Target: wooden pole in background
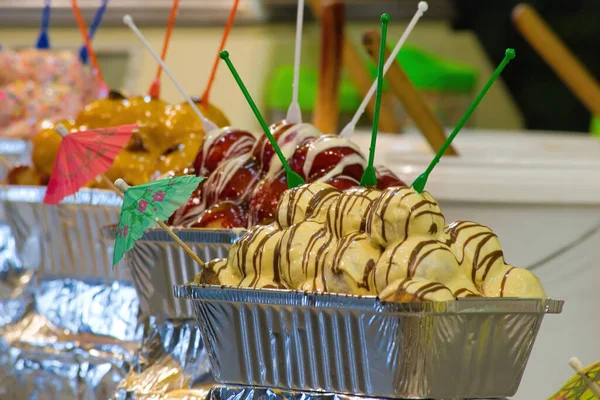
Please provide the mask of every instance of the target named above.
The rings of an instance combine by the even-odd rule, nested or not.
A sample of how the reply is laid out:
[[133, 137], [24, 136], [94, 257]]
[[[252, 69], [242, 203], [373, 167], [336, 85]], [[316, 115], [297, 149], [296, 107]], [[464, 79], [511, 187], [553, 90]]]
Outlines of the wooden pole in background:
[[[437, 153], [446, 140], [446, 135], [444, 129], [428, 106], [421, 98], [418, 92], [412, 84], [398, 62], [393, 62], [384, 77], [395, 96], [400, 100], [406, 111], [411, 117], [426, 139], [431, 147], [434, 153]], [[380, 43], [380, 34], [376, 31], [368, 31], [363, 36], [363, 44], [373, 60], [377, 63]], [[451, 146], [446, 150], [445, 155], [457, 155], [456, 150]], [[390, 53], [386, 47], [385, 59], [389, 59]]]
[[315, 108], [313, 114], [313, 123], [317, 129], [327, 134], [336, 134], [339, 117], [339, 88], [341, 77], [341, 69], [339, 65], [342, 55], [343, 35], [345, 14], [344, 11], [344, 4], [338, 0], [326, 1], [322, 3], [322, 18], [320, 22], [321, 28], [321, 46], [319, 75], [317, 96]]
[[[371, 75], [364, 59], [357, 48], [351, 41], [345, 33], [342, 42], [342, 55], [343, 65], [350, 77], [357, 87], [362, 97], [366, 95], [372, 84], [374, 79]], [[394, 133], [399, 133], [401, 128], [397, 120], [393, 105], [392, 98], [389, 93], [385, 93], [382, 98], [379, 125], [381, 132]], [[318, 21], [322, 21], [323, 15], [323, 11], [321, 7], [321, 0], [306, 0], [313, 14]], [[368, 103], [367, 110], [368, 114], [373, 118], [375, 101], [374, 98]], [[341, 63], [338, 58], [337, 67], [339, 68]]]
[[[513, 23], [521, 34], [562, 80], [593, 115], [600, 115], [600, 86], [598, 82], [588, 70], [576, 57], [552, 30], [534, 8], [525, 4], [519, 4], [513, 9], [512, 16]], [[590, 49], [590, 51], [597, 51], [597, 49]]]

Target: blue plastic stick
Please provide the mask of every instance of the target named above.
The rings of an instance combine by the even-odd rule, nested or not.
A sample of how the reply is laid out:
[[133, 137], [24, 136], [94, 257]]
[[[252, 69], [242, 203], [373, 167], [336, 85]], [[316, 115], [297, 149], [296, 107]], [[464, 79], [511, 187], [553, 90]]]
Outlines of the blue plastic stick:
[[46, 0], [44, 6], [42, 17], [40, 32], [37, 42], [36, 47], [37, 49], [46, 50], [50, 48], [50, 43], [48, 33], [51, 6], [50, 4], [50, 0]]
[[[94, 19], [90, 28], [88, 35], [91, 42], [95, 35], [97, 30], [101, 23], [109, 0], [103, 0], [100, 6], [97, 10], [95, 14]], [[89, 63], [89, 57], [87, 48], [85, 44], [81, 46], [79, 53], [80, 59], [83, 64], [86, 65]]]

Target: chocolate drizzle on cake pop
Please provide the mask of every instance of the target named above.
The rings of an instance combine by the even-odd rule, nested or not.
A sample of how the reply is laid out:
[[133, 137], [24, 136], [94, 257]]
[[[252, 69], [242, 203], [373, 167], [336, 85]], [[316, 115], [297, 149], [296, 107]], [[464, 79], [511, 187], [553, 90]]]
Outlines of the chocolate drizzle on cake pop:
[[277, 222], [267, 226], [255, 226], [232, 248], [226, 267], [215, 272], [218, 277], [239, 276], [238, 284], [242, 286], [284, 288], [308, 291], [326, 291], [346, 293], [379, 295], [384, 301], [442, 301], [460, 297], [486, 296], [491, 297], [546, 297], [535, 275], [526, 270], [506, 265], [496, 235], [488, 228], [472, 222], [456, 222], [441, 230], [445, 223], [439, 205], [428, 192], [418, 193], [409, 187], [397, 187], [384, 190], [355, 188], [342, 192], [326, 184], [307, 184], [284, 192], [277, 209]]

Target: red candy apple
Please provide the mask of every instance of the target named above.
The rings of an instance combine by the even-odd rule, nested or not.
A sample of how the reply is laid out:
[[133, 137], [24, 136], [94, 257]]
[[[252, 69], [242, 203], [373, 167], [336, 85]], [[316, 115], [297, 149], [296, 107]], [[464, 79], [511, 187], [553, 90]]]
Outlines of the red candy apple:
[[250, 225], [261, 224], [267, 224], [273, 221], [275, 216], [275, 211], [282, 194], [287, 188], [287, 181], [285, 171], [281, 170], [275, 176], [262, 179], [253, 191], [249, 204], [250, 220]]
[[234, 201], [238, 203], [242, 203], [248, 200], [253, 190], [260, 178], [260, 171], [256, 159], [249, 153], [225, 161], [220, 164], [207, 179], [203, 187], [203, 191], [204, 204], [209, 207], [221, 201], [228, 200]]
[[[297, 147], [310, 140], [320, 136], [320, 132], [310, 124], [300, 124], [292, 125], [282, 122], [271, 126], [270, 130], [274, 138], [277, 142], [284, 156], [288, 159], [293, 155]], [[279, 171], [282, 167], [280, 162], [275, 154], [273, 147], [267, 137], [263, 135], [258, 140], [253, 150], [254, 157], [256, 157], [263, 172], [273, 174]]]
[[207, 135], [201, 148], [198, 153], [194, 162], [194, 166], [198, 176], [207, 176], [211, 173], [224, 161], [233, 158], [251, 151], [256, 141], [255, 136], [248, 131], [238, 130], [227, 127], [214, 131]]
[[332, 135], [323, 136], [312, 142], [306, 154], [303, 169], [304, 174], [309, 182], [314, 182], [323, 178], [326, 180], [339, 175], [344, 175], [359, 181], [361, 178], [366, 165], [366, 161], [359, 148], [353, 143], [346, 139]]
[[236, 228], [248, 228], [248, 210], [246, 206], [229, 201], [224, 201], [216, 204], [205, 210], [199, 219], [192, 227], [197, 228], [229, 229]]
[[377, 189], [384, 190], [390, 187], [399, 186], [408, 186], [388, 168], [383, 166], [377, 166], [375, 167], [377, 178]]

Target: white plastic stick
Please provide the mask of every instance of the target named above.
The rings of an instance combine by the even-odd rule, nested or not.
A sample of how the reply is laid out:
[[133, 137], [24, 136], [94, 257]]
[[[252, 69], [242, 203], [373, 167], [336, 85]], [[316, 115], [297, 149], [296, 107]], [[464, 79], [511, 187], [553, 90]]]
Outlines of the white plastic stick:
[[[422, 0], [418, 5], [418, 9], [401, 37], [384, 65], [383, 74], [385, 74], [396, 58], [399, 52], [419, 20], [428, 9], [428, 3]], [[358, 121], [364, 112], [368, 104], [375, 93], [377, 85], [377, 80], [376, 78], [352, 119], [343, 129], [340, 134], [340, 136], [348, 138], [353, 134]]]
[[589, 390], [600, 400], [600, 385], [599, 385], [593, 381], [585, 374], [583, 365], [579, 359], [573, 356], [569, 361], [570, 367], [581, 376]]
[[152, 47], [144, 36], [137, 27], [130, 15], [125, 15], [123, 18], [123, 22], [130, 28], [159, 64], [188, 103], [199, 118], [201, 119], [205, 133], [208, 133], [218, 128], [217, 125], [205, 117], [200, 111], [187, 93], [175, 78], [170, 70], [161, 58]]
[[294, 61], [294, 72], [292, 88], [292, 101], [287, 112], [286, 121], [290, 123], [297, 124], [302, 122], [301, 110], [298, 101], [299, 79], [301, 51], [303, 24], [304, 0], [298, 0], [295, 46]]

